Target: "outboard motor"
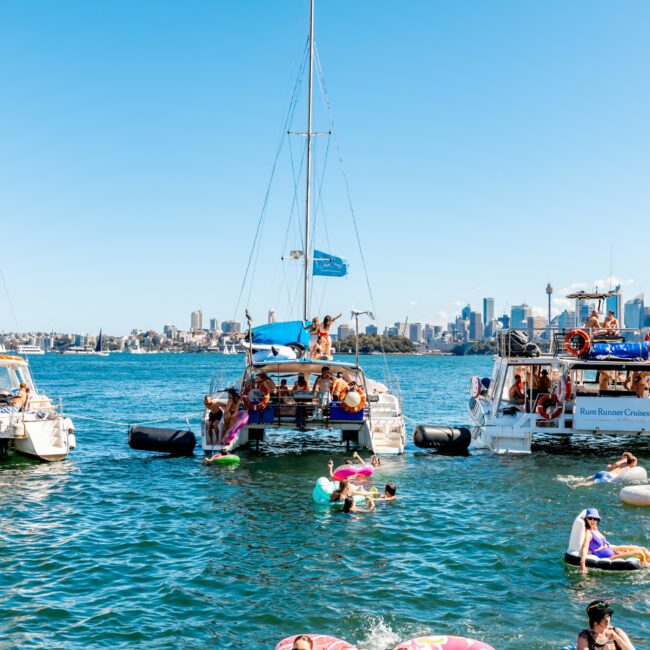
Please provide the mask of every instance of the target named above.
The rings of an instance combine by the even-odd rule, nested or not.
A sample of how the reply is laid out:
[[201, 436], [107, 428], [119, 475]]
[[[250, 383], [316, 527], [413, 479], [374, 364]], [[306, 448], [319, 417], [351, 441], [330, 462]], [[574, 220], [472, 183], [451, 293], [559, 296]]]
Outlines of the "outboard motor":
[[129, 446], [133, 449], [147, 451], [167, 453], [178, 456], [181, 455], [192, 455], [196, 444], [196, 438], [194, 432], [187, 430], [179, 430], [141, 426], [134, 426], [129, 429], [128, 436], [128, 440]]
[[465, 455], [471, 441], [471, 433], [469, 429], [465, 427], [458, 427], [460, 428], [426, 425], [417, 425], [413, 433], [413, 441], [416, 446], [422, 448], [433, 448], [443, 453]]

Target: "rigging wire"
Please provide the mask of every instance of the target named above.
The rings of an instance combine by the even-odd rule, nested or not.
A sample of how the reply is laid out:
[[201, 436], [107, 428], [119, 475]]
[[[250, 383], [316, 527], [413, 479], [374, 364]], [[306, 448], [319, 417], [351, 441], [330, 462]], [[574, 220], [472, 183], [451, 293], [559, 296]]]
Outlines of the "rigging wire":
[[[279, 140], [275, 158], [272, 168], [255, 234], [253, 241], [239, 295], [237, 301], [233, 321], [237, 316], [246, 284], [250, 274], [250, 282], [252, 287], [255, 266], [251, 274], [251, 264], [256, 251], [259, 252], [262, 228], [268, 205], [270, 191], [276, 171], [279, 157], [282, 150], [287, 133], [288, 126], [291, 122], [296, 106], [303, 75], [306, 59], [306, 52], [308, 51], [309, 39], [307, 40], [303, 57], [294, 86], [289, 108], [287, 114]], [[250, 290], [249, 292], [248, 300], [250, 300]]]
[[16, 333], [20, 332], [20, 329], [14, 308], [8, 289], [4, 274], [1, 267], [0, 269], [0, 276], [2, 279], [3, 284], [8, 303], [10, 308], [16, 329]]
[[[318, 53], [316, 52], [315, 57], [318, 76], [325, 107], [331, 128], [340, 168], [343, 179], [347, 200], [351, 215], [361, 259], [367, 288], [371, 303], [373, 313], [377, 321], [377, 312], [374, 297], [369, 279], [368, 272], [355, 213], [352, 201], [350, 188], [346, 172], [344, 167], [341, 147], [338, 140], [334, 126], [333, 114], [329, 97], [325, 83], [320, 60]], [[386, 375], [389, 376], [389, 371], [386, 353], [384, 348], [382, 336], [379, 336], [380, 344], [384, 361]]]

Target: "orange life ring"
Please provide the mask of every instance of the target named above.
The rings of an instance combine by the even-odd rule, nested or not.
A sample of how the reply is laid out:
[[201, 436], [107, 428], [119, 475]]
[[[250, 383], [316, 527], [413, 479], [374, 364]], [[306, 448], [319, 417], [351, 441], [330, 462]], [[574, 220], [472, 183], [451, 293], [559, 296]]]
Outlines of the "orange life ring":
[[[587, 332], [581, 329], [572, 329], [565, 337], [564, 342], [566, 351], [575, 356], [582, 356], [588, 351], [591, 343], [591, 337]], [[575, 338], [581, 339], [582, 343], [575, 344]]]
[[[347, 386], [340, 391], [339, 396], [339, 404], [342, 409], [347, 412], [352, 413], [356, 413], [362, 410], [366, 403], [366, 396], [363, 390], [359, 387], [351, 388]], [[355, 406], [350, 406], [345, 402], [345, 398], [350, 391], [358, 392], [360, 398], [359, 403]]]
[[[537, 403], [536, 412], [545, 419], [557, 419], [561, 414], [563, 409], [560, 400], [556, 394], [542, 394], [537, 399]], [[549, 400], [551, 402], [557, 406], [553, 412], [549, 413], [544, 406]]]
[[[264, 410], [270, 399], [270, 393], [268, 387], [263, 384], [248, 384], [242, 393], [242, 398], [245, 405], [248, 410], [257, 411]], [[254, 394], [250, 396], [254, 399], [249, 399], [250, 393]]]

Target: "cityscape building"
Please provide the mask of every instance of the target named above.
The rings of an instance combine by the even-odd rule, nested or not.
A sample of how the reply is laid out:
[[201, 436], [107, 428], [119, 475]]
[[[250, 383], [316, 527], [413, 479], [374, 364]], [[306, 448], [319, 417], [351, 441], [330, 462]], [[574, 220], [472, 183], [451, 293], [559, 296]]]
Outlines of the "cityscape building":
[[621, 327], [625, 327], [623, 320], [624, 320], [623, 307], [623, 298], [622, 294], [620, 290], [620, 284], [615, 288], [616, 294], [613, 296], [611, 296], [606, 299], [606, 311], [613, 311], [615, 316], [619, 320], [619, 324]]
[[417, 343], [422, 340], [422, 323], [411, 323], [409, 327], [408, 337], [411, 342]]
[[490, 297], [483, 298], [483, 322], [484, 328], [490, 321], [494, 320], [494, 298]]
[[469, 322], [469, 340], [480, 340], [483, 336], [483, 326], [481, 313], [477, 312], [471, 311], [468, 318]]
[[624, 317], [625, 327], [635, 329], [643, 327], [644, 303], [644, 294], [642, 293], [634, 298], [626, 302], [624, 306]]
[[532, 310], [528, 305], [524, 303], [525, 304], [512, 306], [510, 320], [512, 329], [526, 329], [527, 327], [528, 318], [532, 315]]
[[378, 329], [376, 325], [371, 324], [366, 326], [365, 330], [365, 334], [368, 335], [377, 335], [378, 333]]
[[203, 329], [203, 318], [201, 310], [196, 310], [191, 313], [191, 324], [190, 328], [192, 332], [198, 331]]

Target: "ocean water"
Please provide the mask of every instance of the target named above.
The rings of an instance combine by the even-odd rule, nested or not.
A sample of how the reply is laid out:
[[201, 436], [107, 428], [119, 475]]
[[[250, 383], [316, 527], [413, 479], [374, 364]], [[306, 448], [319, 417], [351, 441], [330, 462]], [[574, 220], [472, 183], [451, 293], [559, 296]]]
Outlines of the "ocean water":
[[[314, 439], [303, 433], [264, 446], [260, 453], [244, 452], [238, 468], [205, 465], [200, 457], [173, 458], [129, 450], [126, 424], [168, 418], [161, 426], [185, 426], [184, 414], [196, 432], [202, 397], [216, 372], [225, 383], [239, 376], [242, 357], [202, 355], [111, 355], [108, 359], [49, 355], [30, 359], [37, 383], [51, 395], [61, 397], [65, 410], [76, 418], [78, 447], [65, 462], [44, 465], [14, 456], [0, 462], [0, 556], [4, 567], [0, 579], [0, 648], [273, 648], [281, 638], [303, 632], [325, 632], [355, 642], [361, 650], [389, 650], [402, 640], [430, 632], [476, 637], [500, 649], [558, 649], [573, 641], [586, 622], [585, 605], [597, 597], [613, 601], [615, 623], [626, 630], [638, 648], [650, 648], [650, 578], [648, 572], [612, 573], [593, 571], [585, 577], [562, 562], [573, 518], [585, 506], [599, 507], [604, 531], [612, 541], [650, 545], [650, 510], [622, 505], [616, 487], [608, 485], [571, 489], [566, 478], [591, 474], [629, 447], [650, 467], [650, 444], [629, 439], [542, 441], [530, 457], [497, 457], [486, 452], [453, 458], [409, 447], [403, 457], [385, 459], [375, 477], [378, 484], [395, 481], [399, 498], [368, 513], [346, 515], [313, 505], [310, 495], [314, 480], [325, 473], [327, 461], [343, 462], [347, 455], [335, 439]], [[408, 423], [464, 424], [470, 374], [489, 375], [490, 358], [392, 357], [387, 362], [400, 381]], [[366, 373], [381, 380], [385, 369], [382, 357], [365, 357]]]

